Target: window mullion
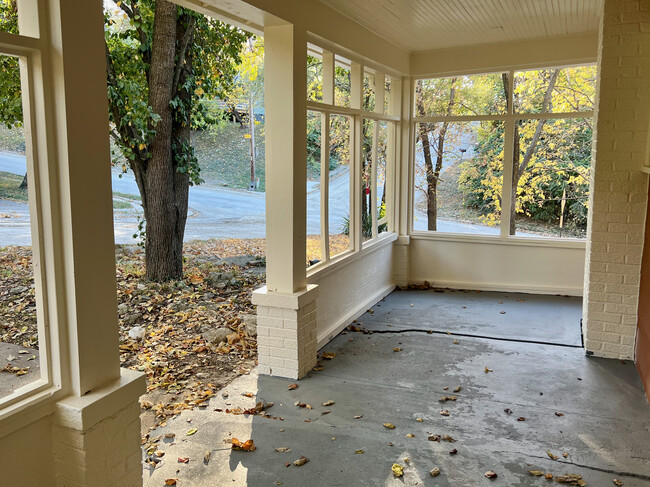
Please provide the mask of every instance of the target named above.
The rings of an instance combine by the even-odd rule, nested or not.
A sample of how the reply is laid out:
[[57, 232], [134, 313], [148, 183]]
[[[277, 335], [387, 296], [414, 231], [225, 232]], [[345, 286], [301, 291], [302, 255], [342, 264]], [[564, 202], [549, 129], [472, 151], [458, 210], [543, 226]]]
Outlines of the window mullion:
[[[516, 120], [510, 115], [505, 122], [504, 150], [503, 171], [501, 211], [500, 233], [501, 237], [505, 238], [509, 237], [511, 208], [516, 204], [515, 200], [516, 196], [513, 192], [512, 183], [514, 170], [513, 166], [514, 156], [514, 129]], [[514, 114], [514, 71], [510, 69], [508, 80], [508, 97], [507, 101], [508, 115]]]
[[321, 176], [320, 183], [321, 189], [320, 193], [321, 199], [320, 203], [321, 239], [321, 253], [322, 257], [325, 262], [329, 261], [330, 257], [329, 240], [329, 169], [330, 147], [330, 117], [329, 113], [321, 113]]
[[378, 158], [379, 126], [379, 122], [373, 122], [374, 124], [372, 147], [371, 173], [370, 190], [370, 208], [371, 216], [370, 223], [371, 221], [372, 238], [377, 237], [377, 170]]

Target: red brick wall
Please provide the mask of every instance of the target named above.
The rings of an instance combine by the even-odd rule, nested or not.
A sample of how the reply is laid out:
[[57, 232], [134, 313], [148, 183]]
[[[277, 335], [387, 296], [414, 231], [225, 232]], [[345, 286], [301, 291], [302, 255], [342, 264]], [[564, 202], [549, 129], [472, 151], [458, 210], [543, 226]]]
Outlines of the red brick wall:
[[650, 401], [650, 200], [649, 200], [645, 226], [645, 236], [642, 261], [638, 311], [636, 350], [636, 364], [646, 391], [646, 394]]

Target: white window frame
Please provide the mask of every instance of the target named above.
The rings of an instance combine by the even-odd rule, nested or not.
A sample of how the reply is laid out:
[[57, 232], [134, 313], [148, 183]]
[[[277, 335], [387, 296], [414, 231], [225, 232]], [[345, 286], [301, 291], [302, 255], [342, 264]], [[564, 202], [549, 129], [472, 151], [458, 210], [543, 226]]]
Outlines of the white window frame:
[[[349, 55], [341, 55], [335, 51], [322, 48], [310, 42], [307, 47], [309, 55], [320, 57], [323, 61], [323, 101], [319, 102], [307, 99], [306, 104], [307, 112], [319, 113], [321, 117], [321, 169], [320, 176], [321, 198], [320, 206], [321, 240], [321, 261], [313, 266], [308, 267], [308, 276], [320, 271], [332, 264], [345, 259], [367, 248], [388, 235], [394, 234], [395, 222], [394, 202], [395, 180], [395, 165], [399, 125], [401, 120], [399, 114], [401, 103], [401, 85], [395, 77], [391, 77], [391, 90], [386, 111], [385, 80], [386, 74], [381, 71], [372, 69], [360, 62], [348, 61]], [[349, 221], [350, 235], [350, 248], [333, 257], [330, 254], [329, 241], [329, 136], [330, 120], [332, 116], [345, 116], [350, 118], [350, 213]], [[372, 156], [372, 192], [371, 205], [373, 234], [371, 239], [363, 241], [361, 218], [361, 166], [363, 135], [363, 123], [365, 119], [372, 120], [376, 125], [383, 121], [387, 123], [389, 142], [386, 155], [386, 216], [378, 221], [377, 214], [376, 187], [377, 161], [377, 130], [374, 131]], [[351, 71], [350, 107], [335, 105], [334, 95], [334, 71], [337, 64]], [[380, 90], [375, 85], [375, 111], [364, 110], [363, 100], [364, 74], [370, 75], [374, 85], [380, 79]], [[388, 231], [378, 235], [377, 226], [384, 223], [388, 224]]]
[[[29, 405], [50, 397], [61, 389], [61, 364], [53, 360], [57, 355], [60, 348], [57, 329], [59, 311], [64, 307], [64, 297], [57, 294], [55, 276], [61, 272], [61, 257], [55, 254], [53, 242], [61, 220], [56, 185], [50, 183], [55, 177], [55, 170], [48, 159], [48, 148], [52, 143], [45, 130], [47, 120], [52, 114], [46, 109], [47, 87], [46, 79], [49, 63], [43, 54], [45, 47], [38, 30], [37, 16], [24, 15], [30, 20], [25, 29], [21, 25], [21, 35], [0, 32], [0, 55], [19, 58], [23, 112], [23, 125], [25, 138], [32, 251], [32, 266], [34, 278], [39, 347], [40, 378], [15, 390], [12, 394], [0, 398], [0, 420]], [[37, 11], [36, 2], [19, 2], [19, 8]], [[30, 36], [22, 34], [22, 30], [27, 30]]]
[[[457, 116], [416, 116], [415, 105], [415, 88], [419, 80], [449, 78], [455, 74], [447, 74], [437, 77], [425, 76], [413, 77], [411, 85], [411, 119], [410, 128], [411, 138], [410, 143], [412, 148], [410, 161], [411, 175], [409, 182], [409, 203], [408, 224], [409, 234], [417, 238], [455, 240], [498, 243], [575, 248], [584, 248], [586, 243], [585, 238], [555, 238], [513, 235], [509, 235], [509, 224], [510, 210], [513, 203], [512, 185], [507, 182], [512, 181], [514, 142], [514, 131], [515, 123], [520, 120], [559, 119], [594, 118], [595, 111], [572, 112], [518, 113], [514, 111], [514, 73], [542, 69], [560, 69], [584, 66], [593, 66], [594, 62], [585, 64], [531, 67], [527, 68], [514, 68], [482, 73], [457, 73], [456, 76], [472, 76], [486, 74], [496, 74], [509, 73], [509, 80], [507, 110], [505, 114]], [[424, 123], [444, 122], [502, 121], [505, 123], [502, 195], [500, 231], [499, 235], [489, 235], [435, 231], [414, 230], [415, 204], [415, 149], [417, 142], [417, 123]]]

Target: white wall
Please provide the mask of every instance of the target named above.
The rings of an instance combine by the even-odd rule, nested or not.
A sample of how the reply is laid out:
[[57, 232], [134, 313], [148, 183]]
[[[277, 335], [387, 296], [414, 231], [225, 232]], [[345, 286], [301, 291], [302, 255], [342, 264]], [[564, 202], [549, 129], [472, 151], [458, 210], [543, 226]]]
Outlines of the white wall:
[[378, 301], [394, 289], [395, 285], [392, 276], [393, 254], [392, 245], [395, 238], [391, 237], [383, 241], [357, 255], [314, 274], [308, 277], [308, 283], [319, 285], [319, 290], [317, 318], [317, 337], [318, 347], [322, 347], [355, 318], [359, 316]]
[[443, 287], [574, 295], [582, 295], [585, 255], [584, 244], [567, 244], [563, 247], [551, 246], [545, 243], [521, 242], [510, 242], [488, 243], [487, 239], [473, 241], [469, 240], [420, 238], [411, 236], [408, 254], [408, 281], [412, 283], [420, 283], [426, 280], [434, 285]]

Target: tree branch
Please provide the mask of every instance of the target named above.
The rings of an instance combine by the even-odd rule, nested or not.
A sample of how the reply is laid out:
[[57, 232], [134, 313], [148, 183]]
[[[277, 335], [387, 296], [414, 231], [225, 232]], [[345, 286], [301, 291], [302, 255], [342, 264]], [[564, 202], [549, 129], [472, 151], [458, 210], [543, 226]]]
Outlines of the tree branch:
[[179, 50], [178, 59], [176, 64], [172, 88], [172, 97], [177, 93], [178, 84], [184, 64], [184, 63], [192, 36], [195, 23], [195, 17], [191, 16], [189, 21], [188, 26], [183, 36]]
[[[546, 122], [546, 119], [540, 119], [537, 126], [531, 142], [517, 171], [517, 176], [521, 177], [531, 159], [537, 144], [541, 135], [542, 130]], [[545, 93], [541, 110], [541, 114], [547, 111], [551, 102], [551, 98], [560, 69], [556, 69], [552, 71], [549, 81], [549, 84]]]

